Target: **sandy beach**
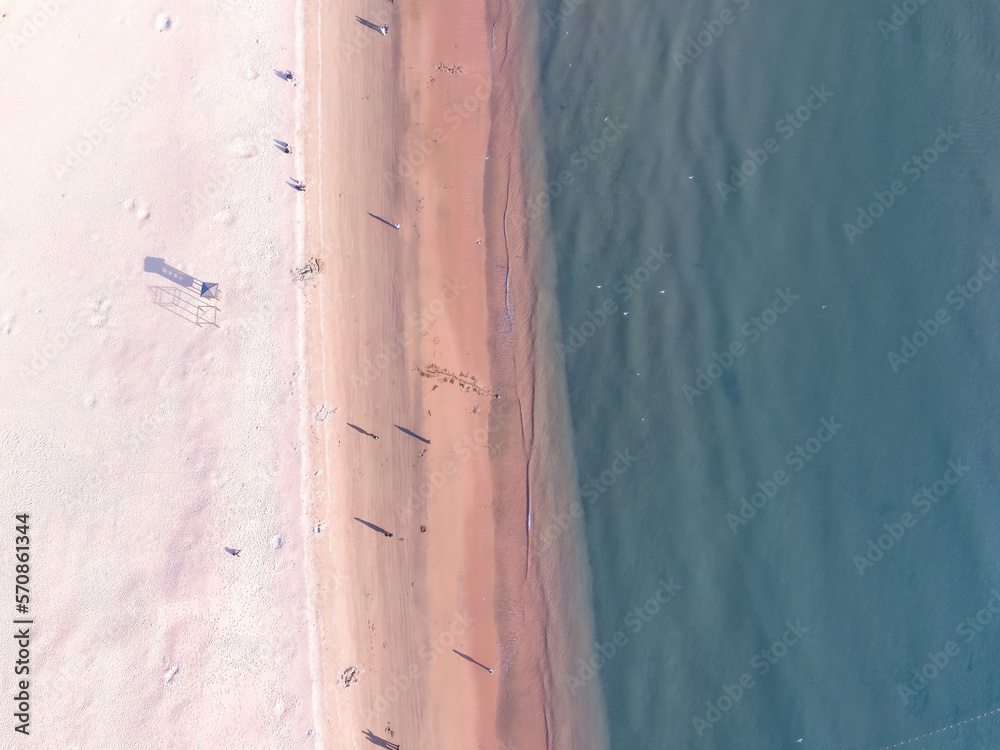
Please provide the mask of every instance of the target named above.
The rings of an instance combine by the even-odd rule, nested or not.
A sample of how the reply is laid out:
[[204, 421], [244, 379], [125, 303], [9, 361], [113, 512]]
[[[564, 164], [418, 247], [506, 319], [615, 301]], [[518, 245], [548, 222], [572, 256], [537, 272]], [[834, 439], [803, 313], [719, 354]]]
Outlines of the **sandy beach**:
[[[296, 168], [271, 138], [295, 139], [295, 89], [272, 72], [295, 64], [295, 16], [269, 2], [174, 3], [6, 0], [0, 4], [0, 129], [3, 195], [0, 318], [0, 478], [5, 539], [13, 540], [13, 514], [30, 516], [30, 652], [28, 732], [15, 738], [8, 717], [0, 745], [45, 748], [297, 748], [316, 747], [301, 486], [298, 318], [295, 221], [300, 195], [285, 184]], [[2, 649], [5, 693], [13, 696], [14, 639], [6, 637]], [[201, 299], [200, 281], [218, 283], [219, 299]], [[13, 592], [13, 564], [5, 545], [3, 575]]]
[[[314, 538], [325, 716], [323, 746], [353, 746], [367, 735], [404, 746], [493, 747], [498, 660], [492, 610], [493, 534], [486, 421], [493, 394], [489, 382], [483, 263], [482, 173], [489, 129], [489, 43], [483, 6], [358, 2], [333, 10], [320, 2], [305, 3], [306, 97], [303, 121], [309, 188], [304, 259], [317, 258], [321, 270], [307, 291], [308, 373], [313, 420], [310, 425], [310, 507], [318, 532]], [[358, 22], [356, 16], [390, 29], [385, 37]]]
[[[15, 204], [3, 219], [6, 294], [0, 313], [6, 382], [0, 471], [11, 490], [3, 510], [29, 513], [37, 533], [31, 572], [38, 591], [30, 746], [131, 747], [140, 733], [149, 747], [553, 747], [586, 746], [587, 721], [568, 729], [548, 727], [562, 694], [550, 671], [574, 650], [543, 648], [546, 632], [586, 640], [569, 591], [533, 557], [524, 524], [568, 502], [554, 486], [569, 481], [567, 456], [534, 445], [534, 430], [566, 427], [535, 422], [538, 404], [555, 408], [545, 374], [553, 363], [532, 353], [532, 316], [552, 314], [535, 296], [528, 229], [503, 230], [538, 175], [521, 176], [520, 143], [531, 128], [516, 101], [520, 68], [510, 40], [525, 31], [511, 7], [356, 0], [343, 7], [307, 0], [278, 12], [270, 3], [175, 3], [170, 10], [118, 2], [4, 2], [0, 4], [1, 133], [7, 145], [5, 185]], [[495, 99], [494, 70], [501, 70], [508, 94]], [[219, 284], [219, 298], [201, 298], [203, 281]], [[502, 163], [488, 174], [488, 143]]]

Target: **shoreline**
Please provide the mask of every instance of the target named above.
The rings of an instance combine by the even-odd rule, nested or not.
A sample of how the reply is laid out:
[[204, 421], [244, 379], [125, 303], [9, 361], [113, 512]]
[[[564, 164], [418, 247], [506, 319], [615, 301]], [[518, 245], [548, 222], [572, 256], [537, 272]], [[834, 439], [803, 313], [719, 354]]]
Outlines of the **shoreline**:
[[[544, 146], [534, 104], [538, 102], [537, 22], [531, 10], [504, 0], [488, 0], [495, 35], [493, 109], [504, 114], [495, 118], [490, 136], [490, 158], [484, 176], [484, 207], [487, 229], [487, 298], [491, 322], [491, 378], [505, 397], [491, 409], [490, 442], [497, 447], [491, 462], [495, 501], [496, 553], [495, 614], [504, 669], [503, 697], [498, 704], [498, 736], [504, 748], [606, 749], [607, 735], [599, 680], [591, 680], [580, 688], [569, 680], [579, 659], [591, 656], [594, 630], [588, 564], [582, 522], [571, 510], [579, 502], [565, 374], [549, 333], [559, 329], [553, 242], [546, 216], [528, 212], [537, 197], [546, 190]], [[572, 519], [558, 539], [548, 544], [532, 535], [531, 527], [552, 528], [556, 519]]]

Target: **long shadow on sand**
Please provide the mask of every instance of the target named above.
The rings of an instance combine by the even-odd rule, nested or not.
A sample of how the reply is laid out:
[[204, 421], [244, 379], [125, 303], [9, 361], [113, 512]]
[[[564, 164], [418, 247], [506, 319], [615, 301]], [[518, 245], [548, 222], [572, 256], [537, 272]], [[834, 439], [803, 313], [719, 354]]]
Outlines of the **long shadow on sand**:
[[350, 427], [362, 434], [369, 437], [373, 438], [374, 440], [378, 440], [378, 436], [371, 433], [356, 425], [349, 423], [346, 424]]
[[405, 428], [398, 425], [394, 425], [397, 429], [408, 435], [417, 439], [427, 444], [431, 444], [431, 441], [415, 433], [410, 430]]
[[367, 212], [369, 216], [376, 219], [390, 227], [399, 230], [399, 225], [391, 222], [385, 219], [370, 212]]
[[381, 533], [387, 537], [391, 538], [393, 534], [382, 528], [376, 525], [366, 521], [357, 517], [354, 517], [354, 521], [355, 520], [376, 531]]
[[400, 750], [400, 746], [397, 744], [384, 739], [377, 736], [369, 730], [365, 730], [364, 735], [369, 741], [379, 747], [384, 748], [387, 750]]
[[379, 32], [380, 34], [385, 35], [383, 31], [383, 27], [380, 26], [359, 16], [356, 16], [357, 21], [363, 25], [371, 29]]
[[492, 669], [474, 659], [473, 658], [454, 649], [453, 648], [453, 652], [465, 659], [473, 663], [482, 668], [491, 674], [494, 673]]

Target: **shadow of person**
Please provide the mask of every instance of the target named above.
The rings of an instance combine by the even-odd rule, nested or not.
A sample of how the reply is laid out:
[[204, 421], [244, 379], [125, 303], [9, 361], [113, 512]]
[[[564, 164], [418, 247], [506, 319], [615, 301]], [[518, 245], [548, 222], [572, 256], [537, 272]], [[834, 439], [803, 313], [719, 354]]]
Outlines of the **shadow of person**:
[[398, 230], [401, 226], [391, 222], [381, 217], [370, 212], [365, 212], [371, 217], [387, 225], [388, 226]]
[[458, 650], [453, 649], [453, 652], [465, 659], [473, 663], [487, 671], [489, 674], [493, 674], [493, 669], [490, 668], [467, 655], [457, 651]]
[[369, 730], [365, 730], [363, 734], [372, 743], [379, 747], [384, 748], [387, 750], [400, 750], [400, 746], [397, 744], [379, 737]]
[[367, 526], [372, 529], [381, 533], [387, 537], [392, 538], [393, 534], [382, 528], [376, 525], [354, 516], [354, 520], [355, 520]]
[[427, 444], [431, 444], [431, 441], [408, 429], [397, 425], [393, 425], [400, 431]]
[[347, 423], [349, 427], [350, 427], [362, 434], [372, 438], [375, 440], [379, 440], [378, 436], [368, 432], [362, 428], [351, 423]]
[[370, 21], [359, 16], [356, 16], [356, 20], [361, 24], [373, 30], [378, 31], [383, 34], [382, 27]]

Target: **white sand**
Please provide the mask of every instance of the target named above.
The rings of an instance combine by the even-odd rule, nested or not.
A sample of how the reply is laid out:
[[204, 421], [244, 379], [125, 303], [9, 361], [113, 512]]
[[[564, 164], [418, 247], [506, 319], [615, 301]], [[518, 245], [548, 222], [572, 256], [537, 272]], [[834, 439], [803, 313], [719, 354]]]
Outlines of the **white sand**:
[[[0, 0], [0, 111], [0, 567], [0, 615], [13, 631], [13, 513], [31, 513], [31, 737], [15, 737], [10, 723], [14, 639], [0, 636], [3, 703], [0, 746], [35, 748], [312, 748], [315, 739], [307, 589], [297, 436], [300, 418], [295, 260], [296, 193], [283, 182], [296, 175], [294, 159], [273, 148], [272, 136], [295, 143], [295, 89], [275, 76], [273, 68], [294, 68], [294, 4], [251, 0]], [[197, 325], [153, 304], [147, 286], [177, 287], [169, 280], [143, 271], [144, 256], [155, 256], [196, 278], [220, 284], [218, 328]]]

